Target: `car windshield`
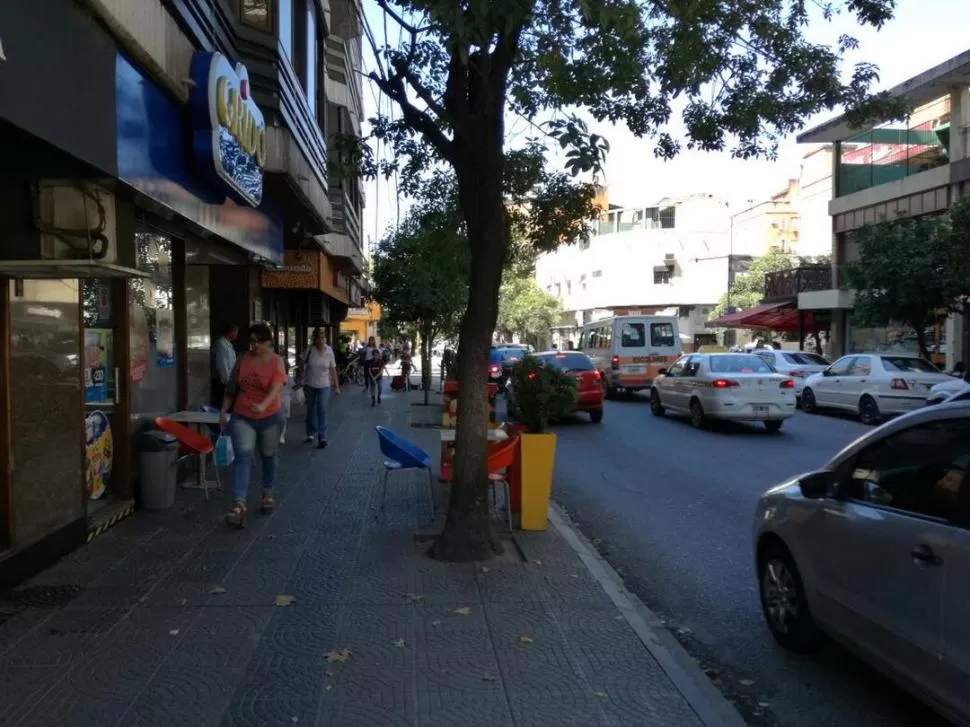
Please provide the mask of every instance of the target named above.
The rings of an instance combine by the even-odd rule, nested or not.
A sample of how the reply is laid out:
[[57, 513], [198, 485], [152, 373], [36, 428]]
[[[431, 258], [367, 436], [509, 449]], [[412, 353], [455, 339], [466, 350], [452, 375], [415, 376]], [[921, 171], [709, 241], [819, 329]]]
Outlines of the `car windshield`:
[[754, 355], [739, 354], [735, 355], [722, 355], [710, 357], [709, 368], [712, 373], [740, 373], [771, 374], [775, 371], [759, 357]]
[[537, 357], [544, 364], [549, 365], [564, 371], [593, 371], [594, 367], [589, 357], [579, 352], [573, 353], [564, 353], [544, 355]]
[[790, 364], [808, 366], [828, 366], [829, 362], [825, 359], [817, 354], [806, 352], [786, 352], [782, 354], [785, 361]]
[[503, 349], [499, 349], [499, 355], [501, 360], [504, 361], [519, 360], [526, 354], [526, 350], [522, 348], [505, 348]]
[[882, 356], [881, 358], [885, 370], [889, 372], [899, 372], [937, 374], [941, 371], [928, 362], [922, 359], [914, 357], [892, 356]]

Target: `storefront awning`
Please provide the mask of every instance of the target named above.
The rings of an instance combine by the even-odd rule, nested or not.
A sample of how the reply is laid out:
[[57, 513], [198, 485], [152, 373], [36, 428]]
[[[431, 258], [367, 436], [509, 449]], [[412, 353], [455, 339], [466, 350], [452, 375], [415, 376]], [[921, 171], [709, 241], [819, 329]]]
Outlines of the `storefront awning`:
[[59, 259], [36, 259], [34, 260], [0, 260], [0, 275], [19, 278], [36, 279], [139, 278], [149, 278], [149, 274], [134, 268], [106, 262], [87, 259], [81, 260]]
[[828, 327], [828, 323], [818, 319], [811, 311], [803, 311], [801, 322], [799, 316], [799, 311], [792, 302], [787, 302], [763, 304], [722, 316], [705, 324], [708, 328], [737, 328], [770, 330], [780, 332], [798, 332], [803, 326], [805, 331], [821, 330]]

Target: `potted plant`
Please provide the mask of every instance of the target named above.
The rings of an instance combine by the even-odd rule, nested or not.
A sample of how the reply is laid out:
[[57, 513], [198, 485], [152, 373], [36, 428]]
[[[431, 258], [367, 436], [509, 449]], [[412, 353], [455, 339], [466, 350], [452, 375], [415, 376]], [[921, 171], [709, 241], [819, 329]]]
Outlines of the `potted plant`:
[[574, 378], [555, 367], [544, 365], [535, 357], [527, 355], [512, 368], [509, 402], [510, 414], [526, 427], [526, 432], [520, 435], [521, 529], [526, 530], [545, 530], [556, 452], [556, 435], [546, 431], [549, 424], [569, 414], [574, 408], [577, 398], [577, 390]]

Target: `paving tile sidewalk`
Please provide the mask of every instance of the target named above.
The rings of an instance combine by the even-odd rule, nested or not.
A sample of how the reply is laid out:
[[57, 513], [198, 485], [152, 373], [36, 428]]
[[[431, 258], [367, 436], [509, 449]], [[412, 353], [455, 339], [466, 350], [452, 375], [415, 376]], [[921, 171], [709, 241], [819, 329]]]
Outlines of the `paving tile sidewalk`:
[[181, 493], [175, 507], [163, 513], [140, 512], [11, 593], [0, 596], [0, 725], [356, 725], [557, 725], [700, 725], [696, 699], [688, 701], [615, 605], [591, 569], [557, 530], [515, 536], [521, 550], [485, 564], [441, 564], [424, 557], [413, 533], [428, 526], [429, 508], [420, 476], [393, 478], [383, 515], [376, 510], [382, 469], [373, 426], [386, 423], [434, 451], [435, 430], [408, 427], [409, 418], [430, 413], [414, 404], [420, 395], [387, 394], [383, 406], [374, 409], [353, 386], [333, 406], [329, 449], [302, 449], [302, 424], [293, 419], [281, 462], [277, 512], [268, 518], [255, 514], [255, 487], [249, 528], [229, 531], [222, 522], [229, 498], [221, 492], [204, 504], [196, 491]]

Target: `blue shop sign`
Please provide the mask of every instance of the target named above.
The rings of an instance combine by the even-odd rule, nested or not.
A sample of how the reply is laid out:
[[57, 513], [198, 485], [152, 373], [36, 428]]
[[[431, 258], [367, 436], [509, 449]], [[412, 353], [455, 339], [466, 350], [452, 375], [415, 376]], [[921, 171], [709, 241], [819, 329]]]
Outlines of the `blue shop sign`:
[[122, 54], [117, 54], [116, 79], [118, 178], [129, 186], [213, 234], [226, 240], [272, 264], [280, 265], [283, 258], [283, 216], [281, 210], [268, 199], [262, 200], [260, 171], [260, 203], [255, 208], [236, 191], [227, 195], [227, 185], [223, 178], [202, 174], [194, 162], [194, 128], [188, 123], [184, 108], [164, 92]]
[[248, 71], [242, 63], [233, 67], [225, 56], [217, 52], [201, 52], [195, 54], [191, 62], [190, 75], [193, 85], [189, 98], [190, 117], [193, 129], [193, 154], [198, 165], [214, 184], [224, 183], [229, 193], [256, 208], [262, 202], [266, 128], [262, 112], [251, 97]]

